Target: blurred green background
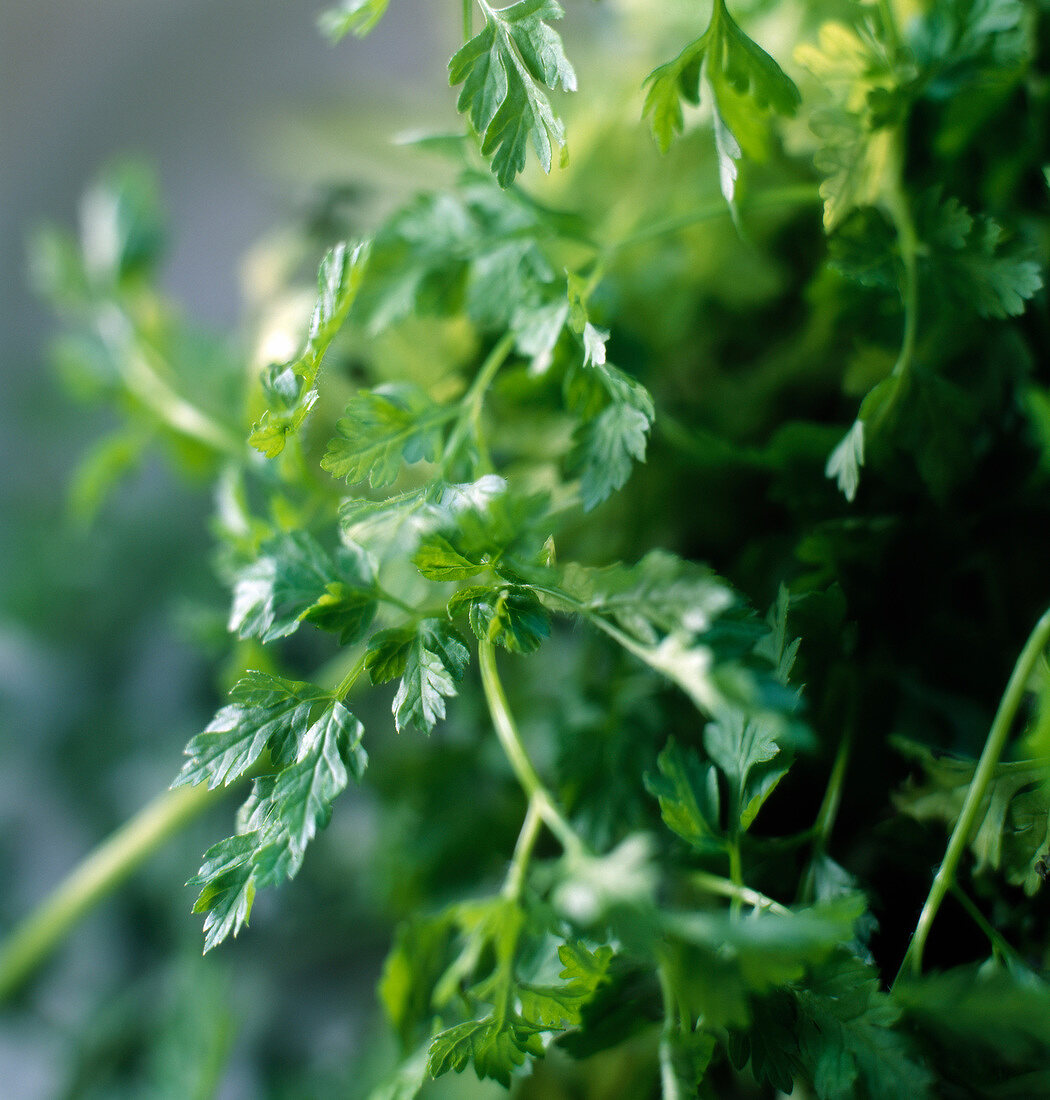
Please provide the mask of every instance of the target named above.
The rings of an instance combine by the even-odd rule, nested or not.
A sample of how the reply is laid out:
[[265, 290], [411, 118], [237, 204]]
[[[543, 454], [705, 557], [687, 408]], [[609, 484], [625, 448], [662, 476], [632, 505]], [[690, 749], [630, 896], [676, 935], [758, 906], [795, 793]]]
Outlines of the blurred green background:
[[[227, 0], [212, 2], [4, 0], [0, 31], [0, 638], [0, 933], [6, 932], [100, 840], [168, 784], [180, 764], [182, 745], [211, 715], [220, 692], [202, 621], [223, 597], [209, 567], [210, 486], [180, 482], [160, 460], [137, 470], [87, 527], [69, 515], [68, 486], [78, 458], [116, 417], [70, 399], [47, 360], [57, 321], [31, 291], [26, 260], [28, 238], [43, 219], [74, 225], [79, 196], [106, 161], [131, 154], [156, 168], [170, 224], [163, 286], [197, 324], [236, 332], [243, 310], [242, 260], [258, 239], [299, 217], [325, 185], [366, 176], [387, 203], [393, 194], [391, 134], [426, 121], [448, 126], [456, 117], [443, 70], [458, 24], [426, 0], [402, 0], [366, 44], [329, 45], [314, 27], [319, 4]], [[228, 1097], [343, 1095], [353, 1074], [348, 1056], [371, 1027], [372, 988], [385, 944], [366, 926], [353, 944], [355, 897], [305, 870], [299, 901], [261, 899], [251, 936], [201, 962], [200, 921], [189, 913], [194, 893], [182, 885], [232, 812], [227, 805], [174, 841], [83, 923], [23, 993], [0, 1011], [0, 1094], [20, 1098], [213, 1095]], [[344, 841], [366, 825], [364, 809], [332, 826]]]

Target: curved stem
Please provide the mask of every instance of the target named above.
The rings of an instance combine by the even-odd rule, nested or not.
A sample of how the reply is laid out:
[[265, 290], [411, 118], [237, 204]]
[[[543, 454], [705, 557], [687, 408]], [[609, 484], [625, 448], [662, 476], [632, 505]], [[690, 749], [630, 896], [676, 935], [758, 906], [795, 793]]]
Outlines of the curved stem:
[[163, 843], [223, 796], [223, 789], [210, 790], [202, 786], [184, 787], [164, 792], [98, 846], [49, 896], [14, 929], [0, 949], [0, 1002], [11, 996], [54, 949], [83, 915], [110, 892]]
[[841, 803], [846, 772], [852, 749], [853, 735], [853, 725], [850, 721], [841, 739], [814, 827], [815, 846], [820, 852], [826, 847], [833, 829]]
[[197, 441], [212, 450], [242, 461], [245, 450], [245, 442], [230, 429], [207, 416], [201, 409], [184, 399], [156, 370], [137, 340], [131, 322], [115, 307], [104, 311], [99, 320], [99, 330], [103, 340], [113, 351], [118, 361], [122, 363], [121, 375], [128, 390], [147, 408], [177, 433]]
[[523, 893], [528, 867], [543, 821], [539, 807], [534, 799], [530, 799], [525, 818], [515, 848], [513, 856], [502, 891], [503, 896], [512, 900], [519, 899]]
[[940, 906], [953, 884], [960, 860], [976, 824], [982, 804], [1007, 741], [1033, 669], [1050, 640], [1050, 609], [1038, 621], [1018, 658], [1002, 698], [958, 820], [952, 832], [946, 852], [935, 878], [895, 982], [907, 972], [917, 976], [921, 973], [924, 947]]
[[583, 843], [557, 807], [551, 795], [539, 777], [524, 747], [506, 699], [496, 666], [494, 645], [484, 638], [479, 644], [479, 661], [484, 692], [493, 722], [502, 747], [520, 784], [529, 797], [530, 809], [534, 806], [537, 813], [568, 853], [581, 855], [584, 848]]

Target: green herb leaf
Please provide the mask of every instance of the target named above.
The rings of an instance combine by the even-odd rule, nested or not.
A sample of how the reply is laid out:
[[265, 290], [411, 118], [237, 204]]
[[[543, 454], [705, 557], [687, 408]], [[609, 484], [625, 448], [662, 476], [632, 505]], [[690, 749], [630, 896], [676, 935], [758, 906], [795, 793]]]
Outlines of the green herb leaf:
[[[723, 0], [716, 0], [710, 23], [705, 33], [686, 47], [675, 59], [653, 70], [645, 80], [648, 87], [643, 113], [647, 117], [661, 151], [667, 152], [675, 136], [683, 131], [682, 100], [694, 106], [699, 105], [701, 72], [705, 70], [719, 107], [731, 100], [726, 91], [731, 88], [737, 95], [747, 96], [758, 111], [768, 109], [789, 117], [796, 113], [800, 100], [798, 90], [773, 59], [742, 31], [729, 14]], [[728, 132], [731, 121], [721, 122]]]
[[645, 775], [645, 785], [650, 794], [658, 798], [664, 823], [674, 832], [698, 851], [720, 851], [725, 849], [725, 841], [719, 828], [719, 796], [716, 773], [712, 767], [701, 762], [696, 752], [684, 753], [672, 737], [657, 759], [659, 775]]
[[341, 547], [330, 557], [309, 534], [301, 531], [276, 537], [263, 544], [259, 558], [238, 573], [228, 627], [242, 638], [257, 637], [266, 643], [295, 632], [302, 620], [312, 621], [322, 628], [342, 633], [345, 644], [361, 635], [373, 619], [376, 606], [374, 569], [361, 548]]
[[379, 668], [378, 675], [383, 676], [403, 660], [402, 679], [393, 703], [396, 726], [400, 733], [410, 722], [425, 733], [430, 733], [437, 722], [445, 717], [445, 699], [456, 695], [456, 685], [462, 678], [469, 660], [469, 650], [459, 634], [448, 624], [437, 619], [424, 619], [420, 623], [411, 641], [394, 655], [392, 647], [387, 646], [381, 656], [373, 659], [371, 668]]
[[256, 780], [252, 795], [244, 809], [245, 830], [206, 851], [204, 863], [190, 884], [203, 886], [193, 912], [205, 913], [205, 952], [213, 948], [248, 922], [257, 886], [275, 885], [283, 879], [294, 877], [302, 863], [305, 847], [329, 821], [333, 799], [345, 788], [351, 775], [359, 779], [368, 760], [360, 744], [363, 727], [341, 703], [332, 700], [310, 728], [300, 734], [297, 757], [275, 775]]
[[334, 476], [355, 484], [367, 479], [373, 487], [382, 487], [397, 479], [402, 465], [435, 460], [438, 456], [442, 439], [442, 425], [454, 414], [452, 410], [435, 405], [422, 389], [408, 384], [392, 384], [369, 391], [362, 391], [347, 407], [345, 417], [336, 424], [339, 434], [331, 440], [321, 465]]
[[502, 1021], [492, 1017], [463, 1023], [443, 1031], [434, 1038], [429, 1050], [428, 1069], [432, 1077], [438, 1077], [450, 1071], [461, 1072], [472, 1064], [479, 1079], [490, 1078], [509, 1088], [512, 1073], [523, 1064], [528, 1056], [539, 1056], [543, 1054], [542, 1028], [525, 1022], [515, 1014]]
[[565, 147], [564, 126], [554, 113], [544, 88], [575, 91], [576, 75], [564, 52], [560, 37], [544, 20], [559, 20], [564, 12], [554, 0], [523, 0], [505, 9], [494, 9], [482, 0], [481, 6], [485, 16], [485, 28], [455, 54], [448, 65], [451, 85], [463, 84], [457, 105], [460, 112], [468, 112], [475, 131], [481, 136], [483, 155], [493, 154], [493, 169], [501, 186], [508, 187], [525, 165], [527, 144], [530, 140], [542, 167], [549, 172], [552, 158], [552, 141]]
[[233, 702], [221, 708], [203, 732], [191, 739], [186, 749], [187, 760], [172, 786], [195, 785], [206, 781], [210, 788], [229, 783], [245, 773], [267, 748], [277, 759], [294, 759], [310, 722], [310, 716], [318, 702], [328, 698], [326, 693], [312, 684], [293, 682], [259, 672], [249, 672], [229, 693]]
[[305, 345], [298, 358], [287, 364], [272, 367], [263, 375], [263, 386], [269, 406], [253, 429], [249, 443], [272, 459], [283, 452], [288, 436], [299, 430], [319, 396], [314, 386], [325, 354], [344, 321], [357, 294], [368, 258], [368, 247], [362, 243], [354, 247], [342, 242], [328, 252], [322, 261], [318, 274], [318, 296]]
[[537, 649], [550, 632], [550, 621], [547, 611], [528, 587], [513, 585], [492, 587], [472, 586], [460, 591], [449, 601], [448, 611], [451, 618], [466, 609], [471, 628], [477, 637], [505, 647], [512, 652], [529, 653]]

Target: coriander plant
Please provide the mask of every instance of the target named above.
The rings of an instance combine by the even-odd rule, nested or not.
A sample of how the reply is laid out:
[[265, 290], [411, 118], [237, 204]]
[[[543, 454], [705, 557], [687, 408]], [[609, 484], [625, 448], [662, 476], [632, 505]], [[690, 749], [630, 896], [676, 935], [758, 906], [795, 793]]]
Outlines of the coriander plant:
[[[1043, 885], [1050, 856], [1050, 586], [1042, 549], [1050, 523], [1050, 379], [1043, 265], [1050, 238], [1050, 81], [1045, 54], [1050, 12], [1044, 0], [649, 2], [522, 0], [504, 8], [470, 0], [447, 6], [463, 37], [447, 68], [462, 129], [422, 138], [403, 155], [419, 189], [375, 225], [335, 194], [301, 235], [300, 254], [319, 266], [315, 303], [290, 357], [192, 344], [156, 287], [158, 213], [149, 175], [127, 164], [104, 174], [86, 203], [81, 239], [50, 229], [36, 241], [36, 269], [72, 327], [64, 348], [123, 417], [85, 464], [75, 491], [94, 506], [147, 448], [215, 484], [215, 565], [229, 592], [224, 700], [172, 769], [174, 787], [98, 851], [1, 949], [0, 992], [13, 992], [77, 918], [135, 862], [234, 787], [242, 803], [191, 878], [207, 953], [247, 930], [256, 900], [325, 855], [321, 832], [355, 798], [370, 808], [361, 869], [390, 940], [377, 998], [400, 1053], [349, 1078], [347, 1093], [405, 1100], [464, 1070], [524, 1097], [840, 1097], [1033, 1096], [1050, 1094], [1050, 945]], [[320, 15], [321, 29], [348, 52], [383, 19], [388, 0], [345, 0]], [[280, 300], [260, 304], [256, 348], [272, 347]]]

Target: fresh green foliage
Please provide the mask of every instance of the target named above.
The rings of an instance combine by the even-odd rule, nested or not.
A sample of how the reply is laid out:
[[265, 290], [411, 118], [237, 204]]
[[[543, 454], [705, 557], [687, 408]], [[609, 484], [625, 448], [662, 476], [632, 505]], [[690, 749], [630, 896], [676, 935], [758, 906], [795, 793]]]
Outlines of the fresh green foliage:
[[544, 88], [575, 91], [576, 75], [564, 52], [560, 38], [547, 21], [561, 19], [564, 10], [553, 0], [522, 0], [504, 9], [491, 8], [484, 0], [478, 0], [486, 21], [482, 30], [455, 54], [449, 63], [449, 83], [463, 86], [456, 106], [468, 115], [475, 131], [481, 138], [482, 155], [493, 155], [492, 168], [502, 186], [508, 186], [525, 167], [527, 146], [530, 142], [544, 171], [551, 171], [553, 143], [565, 148], [564, 125], [554, 112]]
[[[605, 70], [567, 31], [568, 52], [595, 73], [564, 122], [550, 94], [577, 87], [552, 0], [464, 8], [463, 42], [450, 62], [464, 138], [431, 144], [452, 160], [449, 184], [413, 195], [357, 243], [319, 243], [318, 299], [300, 353], [253, 374], [244, 422], [172, 371], [149, 284], [158, 237], [148, 182], [126, 169], [91, 200], [116, 236], [95, 251], [52, 233], [42, 241], [42, 272], [82, 327], [68, 360], [127, 410], [127, 421], [92, 459], [79, 489], [92, 508], [157, 433], [218, 475], [217, 566], [229, 590], [234, 689], [188, 749], [175, 785], [220, 787], [252, 781], [233, 834], [205, 852], [197, 907], [209, 951], [248, 923], [257, 890], [297, 875], [355, 891], [341, 858], [315, 843], [352, 778], [364, 905], [390, 942], [378, 992], [400, 1052], [368, 1070], [377, 1098], [427, 1096], [430, 1080], [467, 1071], [525, 1096], [770, 1096], [795, 1090], [818, 1098], [1040, 1095], [1047, 1091], [1049, 957], [1040, 897], [1050, 860], [1050, 585], [1035, 533], [1050, 529], [1050, 359], [1045, 319], [1048, 11], [1022, 0], [934, 0], [917, 13], [901, 3], [758, 6], [714, 0], [707, 29], [669, 61], [685, 31], [668, 4], [620, 4], [594, 13]], [[387, 4], [349, 0], [321, 16], [333, 38], [369, 31]], [[545, 173], [577, 125], [573, 163], [548, 176], [523, 174], [530, 143]], [[687, 129], [683, 104], [707, 107]]]

